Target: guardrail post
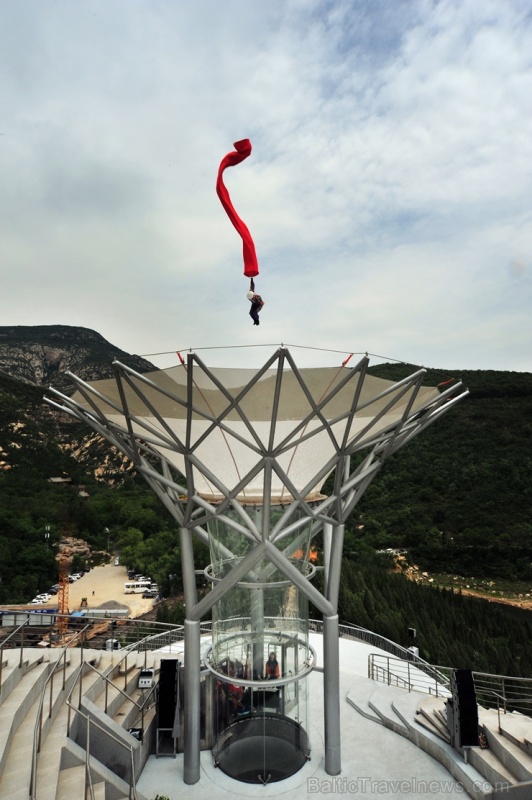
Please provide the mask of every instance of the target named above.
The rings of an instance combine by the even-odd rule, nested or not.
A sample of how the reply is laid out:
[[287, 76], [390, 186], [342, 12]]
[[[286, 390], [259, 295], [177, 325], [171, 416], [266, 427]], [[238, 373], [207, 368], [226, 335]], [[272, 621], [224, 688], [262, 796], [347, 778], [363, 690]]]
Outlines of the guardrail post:
[[129, 800], [133, 800], [136, 796], [136, 781], [135, 768], [133, 747], [130, 747], [131, 772], [131, 776], [129, 790]]
[[37, 748], [37, 752], [40, 752], [41, 747], [42, 729], [42, 713], [43, 707], [42, 704], [40, 708], [39, 723]]
[[86, 731], [86, 739], [85, 762], [85, 785], [84, 796], [85, 800], [88, 800], [87, 795], [90, 764], [90, 718], [91, 717], [87, 716]]
[[505, 681], [504, 677], [502, 677], [502, 686], [501, 686], [504, 705], [504, 712], [506, 715], [507, 709], [507, 704]]
[[21, 629], [21, 642], [20, 651], [19, 668], [22, 668], [23, 662], [24, 637], [24, 626], [22, 626]]
[[53, 688], [54, 672], [52, 672], [51, 677], [50, 684], [49, 705], [49, 717], [50, 719], [52, 715], [53, 699]]

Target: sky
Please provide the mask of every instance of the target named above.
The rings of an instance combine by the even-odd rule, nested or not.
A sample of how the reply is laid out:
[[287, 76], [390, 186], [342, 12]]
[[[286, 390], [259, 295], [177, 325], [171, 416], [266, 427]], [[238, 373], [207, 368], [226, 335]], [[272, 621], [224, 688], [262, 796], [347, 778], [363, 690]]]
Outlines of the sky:
[[[144, 355], [160, 368], [176, 364], [176, 351], [196, 350], [208, 364], [260, 366], [279, 344], [289, 345], [303, 367], [368, 351], [372, 363], [392, 359], [445, 370], [488, 369], [532, 372], [532, 4], [527, 0], [99, 0], [2, 0], [0, 7], [0, 325], [72, 325], [89, 327], [126, 352]], [[258, 328], [248, 316], [241, 241], [214, 192], [218, 164], [236, 140], [251, 139], [252, 156], [224, 174], [234, 206], [254, 237], [260, 272], [255, 286], [265, 302]]]

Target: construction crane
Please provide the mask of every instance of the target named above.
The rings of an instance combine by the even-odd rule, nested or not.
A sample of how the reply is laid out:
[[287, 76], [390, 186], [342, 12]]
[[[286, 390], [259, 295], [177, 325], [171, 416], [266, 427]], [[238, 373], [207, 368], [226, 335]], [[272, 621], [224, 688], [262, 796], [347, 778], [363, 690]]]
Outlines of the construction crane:
[[65, 573], [60, 573], [59, 578], [58, 605], [58, 612], [57, 629], [62, 637], [66, 634], [68, 627], [68, 620], [69, 608], [68, 604], [69, 588], [69, 576]]

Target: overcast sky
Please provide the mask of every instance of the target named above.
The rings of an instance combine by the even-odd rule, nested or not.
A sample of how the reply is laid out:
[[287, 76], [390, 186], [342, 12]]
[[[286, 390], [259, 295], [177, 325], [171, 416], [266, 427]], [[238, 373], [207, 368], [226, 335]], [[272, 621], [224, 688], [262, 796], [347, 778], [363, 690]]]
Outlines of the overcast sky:
[[[284, 343], [349, 352], [367, 352], [430, 367], [532, 371], [532, 6], [529, 0], [91, 0], [2, 0], [0, 7], [0, 325], [68, 324], [90, 327], [126, 351], [143, 355], [191, 348]], [[259, 328], [248, 317], [241, 242], [215, 195], [215, 179], [220, 160], [240, 138], [252, 139], [253, 155], [224, 174], [234, 205], [254, 236], [260, 269], [256, 290], [266, 299]], [[202, 352], [206, 362], [229, 365], [247, 357], [248, 350]], [[175, 363], [175, 355], [149, 358], [160, 367]], [[254, 361], [259, 366], [274, 348], [265, 348]]]

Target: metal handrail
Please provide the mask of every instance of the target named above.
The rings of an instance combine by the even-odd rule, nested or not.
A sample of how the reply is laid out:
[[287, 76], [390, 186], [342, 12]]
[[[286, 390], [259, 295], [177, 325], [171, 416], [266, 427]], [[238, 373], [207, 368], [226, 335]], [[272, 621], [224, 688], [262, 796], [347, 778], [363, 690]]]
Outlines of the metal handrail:
[[[70, 720], [71, 709], [75, 714], [79, 714], [87, 723], [86, 763], [86, 767], [92, 784], [92, 777], [90, 774], [90, 730], [89, 725], [93, 724], [97, 726], [99, 730], [107, 736], [127, 749], [128, 745], [119, 739], [107, 729], [102, 726], [89, 716], [83, 712], [72, 703], [72, 696], [76, 686], [75, 683], [66, 699], [66, 703], [68, 707], [67, 735], [69, 735], [71, 725]], [[129, 744], [129, 749], [131, 760], [132, 776], [130, 784], [130, 799], [132, 791], [134, 800], [136, 799], [136, 786], [134, 762], [133, 751], [133, 746]], [[132, 701], [139, 709], [143, 716], [146, 705], [151, 696], [157, 688], [154, 686], [143, 702], [142, 707], [126, 695], [127, 699]], [[78, 679], [82, 681], [82, 668], [80, 665]], [[107, 680], [107, 676], [100, 673], [100, 676]], [[95, 669], [90, 663], [89, 666]]]
[[[421, 664], [416, 661], [405, 660], [372, 652], [368, 657], [368, 677], [390, 684], [394, 680], [403, 679], [406, 674], [409, 689], [436, 695], [449, 695], [452, 667]], [[499, 712], [502, 706], [503, 713], [507, 713], [509, 708], [530, 715], [532, 708], [532, 679], [499, 675], [472, 671], [477, 696], [489, 706], [491, 699], [495, 698]]]
[[[156, 687], [154, 685], [142, 703], [138, 703], [124, 691], [115, 684], [112, 683], [112, 680], [109, 676], [102, 673], [98, 670], [93, 665], [86, 661], [86, 665], [91, 669], [99, 674], [99, 675], [105, 682], [106, 688], [110, 683], [116, 691], [135, 706], [139, 712], [143, 714], [146, 703], [149, 698], [154, 692]], [[107, 690], [106, 693], [106, 698], [104, 711], [106, 714], [108, 709], [107, 696]], [[127, 672], [126, 674], [126, 680], [127, 678]]]
[[19, 668], [21, 668], [23, 663], [23, 655], [24, 645], [23, 628], [29, 624], [29, 615], [26, 620], [11, 632], [2, 642], [0, 646], [0, 690], [2, 686], [3, 654], [6, 643], [20, 631], [21, 631], [21, 638], [19, 662]]
[[[81, 684], [83, 670], [85, 666], [94, 667], [89, 663], [83, 661], [83, 651], [84, 635], [91, 626], [89, 622], [84, 628], [73, 635], [66, 644], [47, 678], [40, 697], [34, 730], [29, 798], [33, 800], [37, 800], [37, 782], [38, 760], [41, 743], [42, 717], [45, 695], [50, 684], [50, 703], [53, 689], [53, 677], [63, 661], [63, 690], [65, 686], [66, 655], [72, 644], [79, 638], [82, 646], [80, 658], [80, 666], [67, 702], [69, 708], [68, 729], [70, 729], [70, 708], [72, 708], [83, 717], [89, 719], [87, 730], [87, 739], [89, 743], [89, 729], [90, 719], [79, 710], [74, 708], [70, 701], [71, 696], [78, 682]], [[136, 800], [135, 773], [132, 747], [130, 747], [132, 775], [133, 786], [130, 786], [130, 800]], [[146, 640], [142, 639], [123, 649], [118, 664], [123, 660], [127, 660], [127, 655]], [[127, 699], [134, 703], [143, 716], [147, 701], [155, 689], [154, 687], [141, 706], [126, 694]], [[89, 771], [89, 784], [87, 788], [87, 773], [86, 778], [85, 794], [89, 787], [91, 800], [95, 800]], [[126, 745], [103, 728], [94, 721], [91, 722], [125, 747]], [[167, 635], [168, 631], [164, 630], [160, 635]], [[86, 759], [89, 757], [89, 751], [87, 747]], [[107, 676], [101, 675], [104, 679], [109, 680]], [[19, 627], [28, 624], [28, 620]], [[167, 626], [171, 629], [175, 629], [175, 626]], [[145, 639], [152, 639], [157, 637], [153, 636]], [[119, 687], [115, 687], [123, 694]]]
[[[102, 733], [129, 751], [131, 764], [131, 778], [129, 782], [129, 800], [137, 800], [135, 769], [133, 749], [133, 745], [128, 745], [117, 737], [91, 717], [83, 712], [72, 703], [71, 698], [73, 692], [76, 686], [74, 686], [66, 700], [69, 711], [69, 717], [68, 726], [70, 730], [70, 712], [71, 710], [85, 720], [86, 724], [87, 737], [85, 751], [85, 764], [86, 768], [85, 785], [85, 793], [87, 790], [87, 781], [90, 781], [91, 800], [93, 800], [93, 796], [92, 777], [90, 771], [90, 726], [93, 725]], [[81, 664], [80, 673], [83, 666]]]
[[447, 668], [435, 667], [425, 662], [421, 663], [408, 659], [402, 659], [380, 653], [370, 653], [368, 657], [368, 677], [374, 680], [385, 682], [389, 685], [393, 683], [398, 686], [401, 681], [409, 691], [416, 691], [425, 692], [437, 696], [450, 694], [450, 671], [447, 677], [441, 670]]
[[[343, 623], [339, 625], [339, 635], [344, 638], [353, 638], [379, 648], [394, 655], [403, 660], [409, 660], [417, 665], [422, 669], [424, 665], [432, 670], [438, 669], [412, 651], [382, 636], [362, 627], [355, 625]], [[309, 624], [310, 630], [323, 633], [323, 624], [321, 620], [309, 620]], [[443, 674], [439, 679], [446, 680]]]
[[[69, 735], [71, 726], [71, 711], [85, 719], [87, 726], [87, 738], [85, 752], [85, 797], [88, 789], [92, 800], [94, 800], [94, 793], [90, 768], [90, 725], [95, 725], [102, 733], [129, 750], [131, 765], [131, 777], [129, 789], [129, 800], [137, 800], [135, 771], [133, 745], [129, 746], [89, 716], [85, 714], [72, 703], [72, 695], [79, 681], [80, 705], [82, 692], [83, 669], [86, 666], [96, 671], [105, 682], [106, 688], [112, 680], [106, 675], [99, 672], [90, 662], [83, 662], [79, 667], [77, 676], [66, 700], [68, 708], [67, 735]], [[122, 661], [126, 661], [125, 678], [127, 683], [127, 657], [135, 650], [140, 652], [139, 646], [148, 641], [151, 642], [159, 636], [167, 636], [168, 631], [166, 630], [161, 633], [149, 636], [130, 645], [122, 650], [115, 666], [119, 667]], [[115, 689], [137, 708], [141, 715], [141, 725], [144, 726], [144, 712], [150, 708], [149, 703], [157, 687], [153, 686], [149, 693], [145, 696], [141, 705], [114, 684]], [[146, 663], [146, 653], [148, 648], [144, 649]], [[107, 697], [105, 710], [107, 713]]]
[[[59, 657], [47, 677], [40, 696], [34, 729], [33, 743], [32, 748], [32, 758], [30, 784], [29, 796], [31, 800], [36, 800], [37, 782], [38, 756], [41, 745], [42, 721], [42, 716], [46, 692], [49, 684], [50, 686], [50, 706], [49, 717], [52, 713], [52, 704], [53, 678], [63, 660], [63, 684], [62, 691], [65, 687], [66, 663], [66, 655], [73, 642], [80, 638], [83, 645], [83, 635], [89, 626], [87, 626], [75, 634], [64, 646]], [[83, 646], [80, 655], [80, 665], [83, 666]]]

